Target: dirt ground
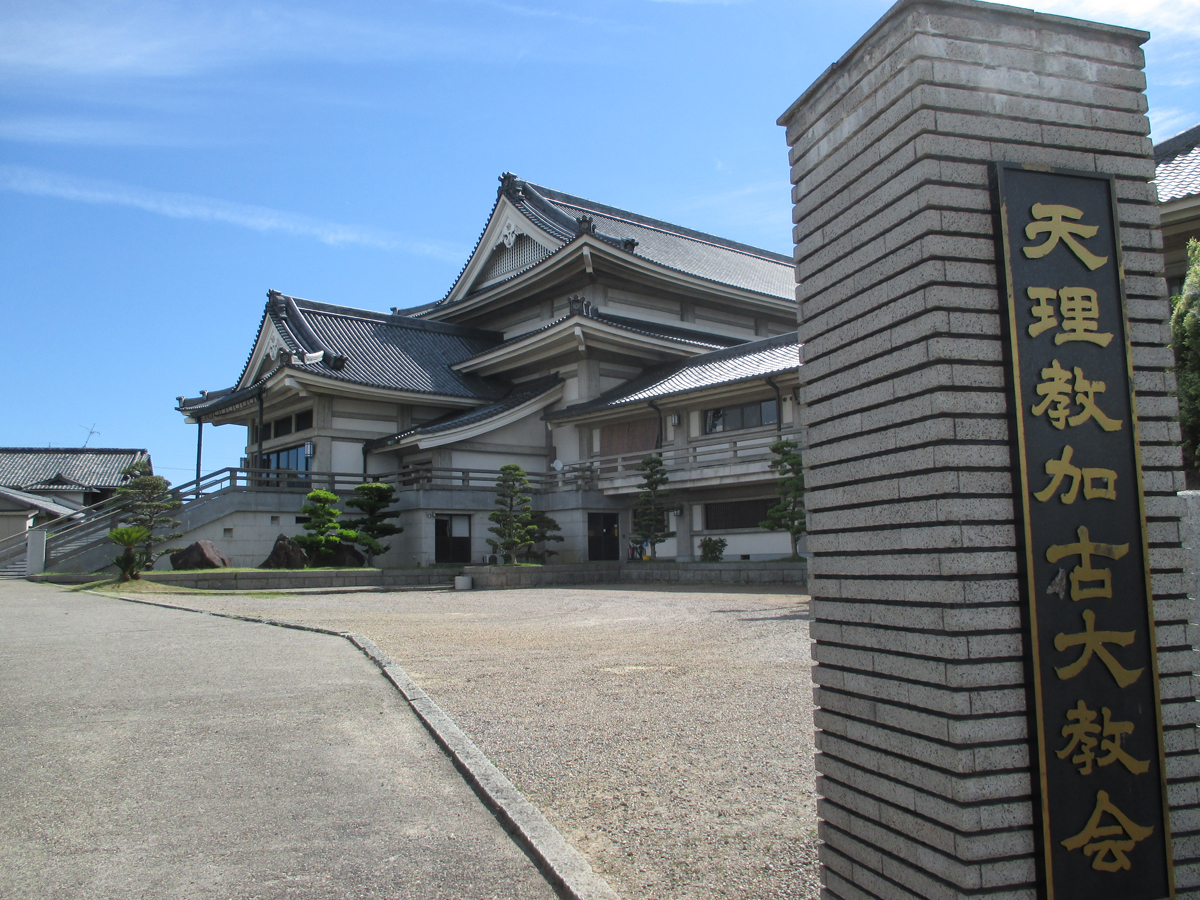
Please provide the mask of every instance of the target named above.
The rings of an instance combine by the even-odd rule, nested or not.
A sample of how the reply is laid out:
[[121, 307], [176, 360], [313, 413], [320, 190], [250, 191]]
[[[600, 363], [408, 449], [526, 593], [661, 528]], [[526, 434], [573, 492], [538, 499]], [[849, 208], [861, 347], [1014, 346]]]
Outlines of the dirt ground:
[[266, 597], [197, 595], [152, 598], [193, 608], [293, 621], [366, 635], [405, 669], [615, 888], [628, 900], [792, 900], [817, 896], [808, 598], [797, 594], [625, 589], [594, 589], [376, 593]]

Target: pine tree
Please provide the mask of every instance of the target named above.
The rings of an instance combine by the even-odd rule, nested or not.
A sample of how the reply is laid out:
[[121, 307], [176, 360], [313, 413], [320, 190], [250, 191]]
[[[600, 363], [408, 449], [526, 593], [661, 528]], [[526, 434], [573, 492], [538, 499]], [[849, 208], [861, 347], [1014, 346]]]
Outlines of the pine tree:
[[495, 504], [500, 508], [490, 513], [488, 519], [496, 525], [487, 530], [496, 535], [496, 539], [487, 538], [487, 542], [507, 563], [515, 564], [518, 552], [523, 548], [532, 546], [534, 542], [531, 536], [534, 530], [531, 524], [532, 514], [530, 484], [526, 472], [517, 464], [502, 465], [496, 484], [498, 492]]
[[310, 519], [302, 525], [308, 534], [294, 538], [295, 542], [305, 550], [313, 567], [319, 567], [328, 563], [341, 543], [358, 543], [360, 536], [357, 532], [341, 527], [336, 520], [342, 513], [334, 507], [338, 500], [337, 494], [324, 490], [314, 490], [306, 496], [307, 503], [301, 507], [301, 512]]
[[789, 440], [779, 440], [769, 446], [775, 457], [768, 465], [782, 477], [776, 487], [781, 501], [767, 512], [768, 518], [759, 523], [759, 527], [772, 531], [784, 530], [790, 534], [792, 557], [799, 557], [798, 544], [799, 539], [806, 529], [806, 518], [804, 504], [805, 487], [802, 457], [797, 442]]
[[374, 557], [387, 552], [391, 547], [381, 545], [380, 539], [404, 532], [403, 528], [388, 521], [400, 517], [401, 511], [385, 512], [395, 500], [395, 488], [391, 485], [375, 482], [360, 484], [355, 487], [353, 496], [346, 499], [345, 505], [357, 509], [363, 514], [361, 518], [346, 520], [342, 526], [356, 532], [359, 536], [356, 542], [365, 549], [369, 565], [374, 565]]
[[1185, 469], [1190, 481], [1195, 481], [1200, 470], [1200, 241], [1189, 239], [1187, 247], [1189, 267], [1181, 293], [1171, 299], [1173, 311], [1171, 319], [1172, 345], [1176, 359], [1177, 396], [1179, 403], [1179, 417]]
[[144, 460], [139, 460], [121, 471], [131, 479], [116, 489], [113, 495], [125, 501], [119, 514], [122, 525], [144, 529], [147, 535], [142, 544], [139, 563], [143, 568], [150, 569], [158, 558], [179, 548], [154, 548], [183, 536], [183, 532], [155, 533], [163, 529], [176, 528], [182, 523], [172, 517], [172, 513], [182, 507], [182, 502], [170, 492], [170, 482], [166, 479], [152, 474], [150, 463]]
[[675, 531], [667, 531], [667, 513], [674, 508], [666, 503], [671, 493], [663, 488], [669, 481], [662, 459], [656, 455], [644, 457], [636, 469], [643, 474], [633, 518], [634, 535], [640, 542], [649, 544], [651, 558], [656, 559], [656, 545], [675, 536]]
[[529, 535], [531, 542], [524, 552], [525, 563], [529, 563], [535, 560], [543, 564], [547, 563], [550, 557], [558, 552], [545, 547], [540, 551], [535, 550], [536, 545], [551, 542], [561, 542], [565, 540], [561, 533], [561, 529], [557, 521], [544, 512], [540, 511], [533, 511], [530, 516], [529, 524], [530, 530]]

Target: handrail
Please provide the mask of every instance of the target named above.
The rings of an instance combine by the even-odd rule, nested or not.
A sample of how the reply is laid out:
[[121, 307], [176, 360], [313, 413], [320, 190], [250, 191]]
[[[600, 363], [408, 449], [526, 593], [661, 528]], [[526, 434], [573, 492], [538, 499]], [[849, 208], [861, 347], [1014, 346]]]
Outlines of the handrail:
[[666, 446], [658, 450], [650, 450], [592, 458], [569, 464], [568, 469], [587, 469], [602, 478], [635, 477], [637, 467], [647, 455], [659, 455], [668, 474], [684, 471], [693, 471], [708, 465], [765, 460], [771, 458], [770, 445], [782, 438], [786, 439], [795, 435], [778, 435], [773, 431], [769, 434], [744, 434], [731, 432], [719, 440], [707, 435], [705, 440], [681, 446]]
[[[398, 492], [417, 490], [495, 491], [499, 469], [411, 464], [389, 473], [284, 470], [227, 466], [168, 489], [170, 494], [182, 502], [184, 511], [193, 503], [231, 492], [307, 493], [318, 488], [349, 495], [358, 484], [368, 481], [392, 484]], [[769, 444], [794, 435], [756, 432], [732, 432], [719, 436], [711, 435], [683, 446], [669, 446], [656, 450], [593, 458], [567, 464], [561, 471], [527, 472], [531, 490], [538, 493], [568, 491], [599, 487], [604, 482], [637, 476], [636, 468], [647, 455], [661, 455], [668, 473], [697, 470], [709, 465], [765, 461], [770, 455]], [[105, 540], [109, 530], [119, 524], [130, 500], [119, 495], [39, 526], [47, 535], [47, 562], [66, 553], [84, 552]], [[0, 540], [0, 561], [17, 556], [25, 542], [25, 533]]]

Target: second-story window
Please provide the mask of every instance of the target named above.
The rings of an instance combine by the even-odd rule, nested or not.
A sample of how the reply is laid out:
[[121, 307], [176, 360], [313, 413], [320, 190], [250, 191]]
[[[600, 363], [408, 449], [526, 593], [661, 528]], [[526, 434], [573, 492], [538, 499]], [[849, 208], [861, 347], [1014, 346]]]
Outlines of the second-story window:
[[258, 467], [265, 469], [282, 470], [304, 472], [311, 470], [311, 460], [305, 453], [304, 444], [293, 447], [262, 453]]
[[705, 433], [709, 434], [725, 432], [776, 424], [778, 420], [778, 402], [774, 399], [752, 403], [707, 410], [705, 414]]
[[[264, 423], [263, 432], [263, 440], [282, 437], [297, 432], [308, 430], [313, 427], [313, 410], [309, 409], [271, 421]], [[257, 424], [251, 424], [251, 443], [257, 443], [259, 438]]]

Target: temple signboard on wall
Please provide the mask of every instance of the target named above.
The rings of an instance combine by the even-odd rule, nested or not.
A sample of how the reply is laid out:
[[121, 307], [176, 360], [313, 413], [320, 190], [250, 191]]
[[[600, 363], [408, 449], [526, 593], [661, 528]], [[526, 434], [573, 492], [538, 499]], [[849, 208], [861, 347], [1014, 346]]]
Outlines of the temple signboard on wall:
[[1107, 175], [996, 162], [993, 167], [1006, 319], [1010, 400], [1015, 435], [1014, 508], [1023, 534], [1022, 585], [1025, 593], [1027, 656], [1031, 669], [1032, 770], [1040, 799], [1044, 895], [1051, 900], [1105, 897], [1156, 900], [1174, 895], [1144, 502], [1113, 178]]

